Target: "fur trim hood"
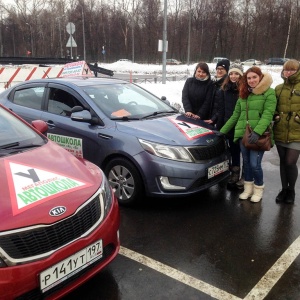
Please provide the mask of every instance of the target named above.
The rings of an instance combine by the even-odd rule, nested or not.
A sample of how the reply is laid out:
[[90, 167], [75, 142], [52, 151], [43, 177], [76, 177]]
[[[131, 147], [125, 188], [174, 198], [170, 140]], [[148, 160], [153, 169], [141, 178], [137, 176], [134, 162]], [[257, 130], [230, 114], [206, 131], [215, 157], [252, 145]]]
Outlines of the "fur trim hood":
[[268, 90], [273, 82], [273, 80], [270, 74], [268, 73], [263, 73], [263, 77], [261, 81], [258, 84], [252, 91], [253, 94], [258, 95], [262, 94]]

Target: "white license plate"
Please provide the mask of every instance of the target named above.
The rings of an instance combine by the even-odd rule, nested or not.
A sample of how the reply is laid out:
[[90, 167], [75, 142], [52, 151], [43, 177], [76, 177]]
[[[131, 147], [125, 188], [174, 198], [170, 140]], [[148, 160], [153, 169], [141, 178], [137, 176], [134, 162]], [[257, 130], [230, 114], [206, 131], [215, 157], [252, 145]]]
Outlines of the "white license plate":
[[43, 293], [65, 280], [69, 278], [81, 270], [85, 268], [95, 261], [101, 258], [103, 254], [103, 247], [102, 240], [98, 240], [98, 241], [92, 244], [62, 261], [58, 263], [44, 271], [40, 273], [40, 288]]
[[220, 163], [209, 168], [208, 169], [208, 179], [218, 175], [228, 170], [229, 168], [229, 160], [227, 160]]

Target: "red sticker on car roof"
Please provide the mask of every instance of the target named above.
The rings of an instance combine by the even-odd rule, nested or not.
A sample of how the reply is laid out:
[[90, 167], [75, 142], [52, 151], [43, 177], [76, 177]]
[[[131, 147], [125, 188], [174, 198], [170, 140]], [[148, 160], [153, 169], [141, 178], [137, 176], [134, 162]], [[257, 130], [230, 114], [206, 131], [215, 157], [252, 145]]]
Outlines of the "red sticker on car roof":
[[176, 118], [168, 117], [169, 120], [176, 125], [177, 128], [185, 135], [188, 140], [192, 140], [206, 135], [209, 134], [213, 133], [212, 130], [206, 128], [201, 126], [197, 125], [184, 121], [175, 119]]
[[69, 192], [84, 188], [91, 185], [90, 183], [80, 181], [80, 180], [65, 176], [61, 174], [55, 173], [35, 167], [9, 161], [5, 161], [8, 180], [8, 184], [12, 203], [13, 215], [15, 215], [27, 209], [59, 196], [69, 193]]

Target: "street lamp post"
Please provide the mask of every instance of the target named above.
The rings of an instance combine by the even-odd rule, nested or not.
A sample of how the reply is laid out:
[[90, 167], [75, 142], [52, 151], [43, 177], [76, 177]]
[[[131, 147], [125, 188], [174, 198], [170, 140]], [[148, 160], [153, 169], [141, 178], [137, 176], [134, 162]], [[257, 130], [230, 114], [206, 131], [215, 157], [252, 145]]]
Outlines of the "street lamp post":
[[83, 58], [85, 62], [86, 60], [86, 52], [85, 37], [85, 28], [84, 13], [84, 3], [83, 1], [83, 5], [79, 4], [77, 4], [81, 7], [82, 11], [82, 22], [83, 38]]
[[61, 59], [63, 56], [62, 41], [61, 34], [61, 24], [60, 20], [61, 22], [60, 18], [62, 17], [58, 17], [55, 19], [58, 19], [59, 31], [59, 35], [60, 49]]
[[165, 84], [166, 82], [166, 61], [167, 43], [167, 0], [164, 0], [164, 12], [163, 29], [163, 45], [162, 62], [163, 66], [162, 73], [162, 83]]

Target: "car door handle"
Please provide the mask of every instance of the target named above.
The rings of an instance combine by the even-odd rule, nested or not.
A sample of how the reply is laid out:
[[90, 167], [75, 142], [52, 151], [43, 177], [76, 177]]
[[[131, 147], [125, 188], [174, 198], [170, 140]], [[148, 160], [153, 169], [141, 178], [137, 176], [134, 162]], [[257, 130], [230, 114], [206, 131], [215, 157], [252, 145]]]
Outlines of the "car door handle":
[[49, 120], [45, 122], [47, 123], [47, 125], [52, 128], [56, 127], [53, 121]]

